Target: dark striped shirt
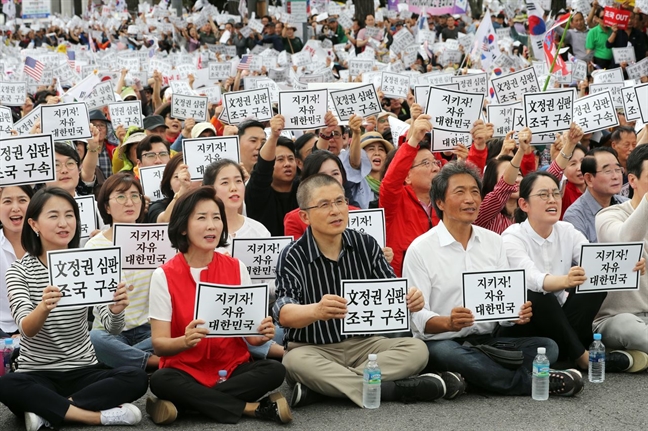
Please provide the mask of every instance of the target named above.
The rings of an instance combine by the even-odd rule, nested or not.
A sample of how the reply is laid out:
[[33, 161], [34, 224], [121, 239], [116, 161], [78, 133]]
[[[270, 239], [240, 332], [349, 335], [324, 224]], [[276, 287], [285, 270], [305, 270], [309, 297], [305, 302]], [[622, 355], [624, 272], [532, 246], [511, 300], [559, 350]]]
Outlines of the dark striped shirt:
[[[337, 261], [333, 261], [321, 254], [309, 227], [301, 238], [284, 249], [281, 254], [277, 265], [276, 288], [277, 299], [273, 309], [274, 318], [278, 321], [281, 308], [287, 304], [307, 305], [319, 302], [325, 294], [341, 295], [341, 280], [353, 279], [358, 280], [396, 278], [393, 270], [386, 260], [377, 242], [369, 236], [346, 228], [342, 235], [342, 249]], [[351, 336], [341, 335], [341, 319], [333, 319], [326, 321], [317, 321], [305, 328], [285, 328], [284, 344], [290, 341], [311, 344], [321, 344], [338, 343]]]
[[[33, 337], [26, 337], [22, 329], [22, 320], [34, 310], [42, 300], [43, 291], [49, 284], [48, 269], [34, 256], [27, 254], [21, 260], [13, 263], [6, 274], [7, 288], [11, 313], [19, 328], [22, 336], [18, 361], [18, 371], [35, 371], [50, 370], [63, 371], [96, 364], [97, 360], [89, 337], [87, 308], [83, 307], [76, 308], [58, 307], [50, 312], [41, 330]], [[102, 324], [110, 333], [118, 334], [124, 326], [124, 311], [114, 316], [106, 305], [97, 306]]]

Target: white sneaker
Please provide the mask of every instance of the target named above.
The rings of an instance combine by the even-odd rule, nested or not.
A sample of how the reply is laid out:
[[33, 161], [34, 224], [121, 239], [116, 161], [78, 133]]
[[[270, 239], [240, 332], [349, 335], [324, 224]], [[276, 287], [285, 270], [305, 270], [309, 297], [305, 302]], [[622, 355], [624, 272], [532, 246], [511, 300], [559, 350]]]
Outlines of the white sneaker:
[[141, 421], [142, 415], [139, 409], [134, 405], [129, 403], [125, 403], [117, 407], [110, 409], [101, 411], [101, 425], [136, 425]]
[[36, 413], [26, 412], [24, 416], [25, 418], [25, 425], [27, 431], [36, 431], [43, 427], [51, 428], [50, 424], [41, 417], [35, 414]]

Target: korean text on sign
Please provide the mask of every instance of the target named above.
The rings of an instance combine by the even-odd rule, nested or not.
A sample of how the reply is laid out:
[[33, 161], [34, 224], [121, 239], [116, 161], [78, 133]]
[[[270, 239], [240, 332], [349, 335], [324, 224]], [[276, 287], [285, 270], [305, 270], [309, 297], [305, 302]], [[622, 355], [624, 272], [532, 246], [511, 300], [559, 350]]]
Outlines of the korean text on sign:
[[574, 120], [582, 129], [584, 133], [588, 133], [609, 128], [619, 126], [619, 120], [610, 93], [606, 92], [595, 94], [580, 98], [574, 102]]
[[131, 126], [143, 127], [141, 104], [140, 99], [135, 101], [128, 101], [113, 103], [109, 104], [109, 107], [111, 122], [115, 130], [120, 124], [126, 129]]
[[254, 238], [234, 238], [232, 241], [232, 256], [242, 262], [247, 268], [252, 279], [266, 279], [275, 277], [278, 258], [282, 250], [292, 242], [293, 236], [284, 236], [282, 237]]
[[139, 172], [140, 176], [140, 180], [144, 194], [150, 198], [152, 203], [164, 199], [161, 190], [161, 179], [166, 165], [153, 165], [155, 166], [144, 167], [140, 167]]
[[58, 304], [59, 307], [88, 306], [113, 302], [113, 296], [121, 279], [121, 250], [118, 246], [92, 249], [71, 249], [52, 251], [47, 252], [49, 276], [50, 284], [60, 289], [62, 296]]
[[484, 98], [484, 93], [468, 93], [437, 87], [431, 87], [428, 97], [426, 113], [431, 116], [432, 127], [449, 131], [464, 132], [470, 129], [474, 121], [479, 120]]
[[250, 118], [254, 118], [260, 121], [266, 121], [271, 119], [273, 115], [271, 104], [270, 92], [268, 88], [261, 89], [235, 92], [230, 92], [223, 94], [223, 102], [225, 109], [226, 117], [230, 124], [239, 124], [244, 120]]
[[534, 133], [542, 133], [560, 132], [568, 129], [573, 121], [573, 116], [575, 93], [575, 88], [562, 90], [539, 93], [524, 94], [525, 119], [527, 127]]
[[377, 209], [357, 210], [349, 211], [348, 223], [347, 227], [354, 230], [368, 235], [374, 238], [378, 243], [381, 248], [385, 248], [386, 239], [385, 220], [383, 207]]
[[470, 272], [463, 273], [463, 306], [472, 311], [475, 321], [502, 321], [518, 319], [521, 308], [526, 301], [526, 293], [525, 274], [524, 270], [504, 270], [500, 271]]
[[197, 284], [194, 319], [202, 319], [206, 323], [198, 326], [209, 329], [208, 337], [237, 337], [258, 335], [258, 328], [261, 322], [268, 314], [268, 284], [237, 286], [220, 285], [202, 282]]
[[582, 244], [580, 266], [584, 269], [587, 279], [585, 283], [577, 287], [576, 292], [581, 293], [630, 290], [638, 290], [640, 273], [632, 271], [642, 255], [643, 249], [643, 242], [635, 243]]
[[20, 185], [49, 182], [55, 180], [55, 162], [52, 135], [30, 135], [5, 139], [0, 139], [0, 186]]
[[222, 136], [218, 137], [209, 137], [190, 139], [185, 139], [182, 144], [183, 150], [184, 160], [189, 169], [192, 181], [199, 180], [203, 178], [205, 168], [213, 162], [224, 159], [232, 160], [239, 164], [239, 140], [238, 136]]
[[540, 86], [537, 79], [536, 73], [534, 68], [528, 68], [523, 70], [498, 77], [491, 80], [491, 84], [493, 88], [498, 103], [507, 103], [519, 100], [524, 93], [535, 93], [540, 91]]
[[330, 95], [331, 99], [341, 121], [348, 121], [352, 114], [356, 114], [365, 117], [377, 114], [382, 110], [373, 84], [369, 84], [350, 89], [336, 90], [330, 91]]
[[341, 334], [345, 335], [368, 334], [377, 334], [407, 332], [410, 328], [410, 317], [406, 302], [408, 287], [407, 279], [379, 279], [375, 280], [341, 280], [341, 296], [347, 300], [347, 313], [342, 322]]
[[70, 140], [91, 138], [91, 134], [89, 126], [89, 116], [87, 107], [84, 102], [76, 103], [49, 105], [41, 105], [41, 131], [46, 134], [51, 134], [54, 141], [61, 140]]
[[199, 122], [206, 121], [208, 117], [208, 101], [207, 97], [173, 94], [171, 104], [171, 116], [178, 119], [185, 119], [192, 118]]
[[122, 248], [122, 268], [125, 270], [151, 270], [156, 269], [168, 261], [176, 254], [176, 250], [172, 247], [167, 234], [168, 224], [164, 223], [146, 224], [127, 224], [115, 223], [113, 226], [113, 244]]
[[98, 228], [97, 223], [96, 204], [94, 195], [89, 195], [85, 196], [76, 196], [75, 199], [79, 208], [81, 228], [81, 238], [89, 238], [92, 232]]
[[279, 97], [278, 112], [285, 117], [285, 130], [292, 130], [315, 129], [326, 126], [324, 119], [328, 108], [328, 93], [326, 89], [321, 90], [299, 91], [284, 91], [279, 93]]

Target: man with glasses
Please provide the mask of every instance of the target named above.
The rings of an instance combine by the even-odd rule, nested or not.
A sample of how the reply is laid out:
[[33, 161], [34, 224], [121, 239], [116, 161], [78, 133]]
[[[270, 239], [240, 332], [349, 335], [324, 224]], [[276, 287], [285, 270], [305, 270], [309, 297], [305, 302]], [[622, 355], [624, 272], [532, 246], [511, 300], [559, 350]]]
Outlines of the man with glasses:
[[112, 134], [112, 129], [110, 122], [100, 110], [92, 110], [89, 114], [90, 123], [98, 129], [99, 133], [98, 140], [103, 145], [99, 151], [98, 165], [106, 178], [112, 175], [112, 163], [113, 153], [117, 146], [108, 140], [109, 132]]
[[614, 150], [608, 147], [601, 147], [590, 150], [586, 155], [581, 163], [581, 169], [587, 188], [583, 194], [568, 208], [564, 215], [563, 220], [569, 222], [578, 230], [592, 243], [596, 243], [597, 239], [595, 227], [595, 216], [601, 209], [627, 201], [629, 199], [619, 195], [623, 184], [623, 171]]
[[[287, 352], [283, 360], [287, 373], [287, 382], [294, 386], [291, 402], [291, 407], [300, 407], [315, 402], [323, 396], [351, 399], [358, 406], [363, 407], [363, 371], [370, 353], [377, 354], [382, 374], [381, 397], [382, 401], [431, 401], [444, 396], [455, 396], [464, 389], [460, 376], [450, 373], [441, 376], [434, 374], [417, 376], [427, 363], [427, 355], [424, 343], [411, 338], [386, 338], [379, 336], [350, 336], [341, 334], [341, 321], [347, 314], [346, 300], [341, 297], [341, 280], [350, 279], [359, 280], [393, 278], [394, 274], [377, 242], [371, 237], [347, 228], [348, 211], [343, 188], [335, 178], [324, 174], [315, 174], [301, 183], [298, 190], [299, 216], [308, 227], [303, 236], [284, 249], [279, 258], [276, 276], [277, 300], [273, 308], [274, 317], [286, 330], [284, 340]], [[421, 294], [416, 288], [411, 288], [406, 297], [408, 309], [412, 312], [419, 311], [423, 305]]]
[[[345, 126], [336, 125], [333, 130], [329, 132], [331, 134], [327, 134], [327, 130], [330, 130], [330, 127], [320, 129], [319, 136], [320, 139], [328, 143], [328, 151], [332, 152], [334, 155], [339, 156], [343, 149], [346, 147], [345, 142]], [[346, 134], [346, 139], [348, 139], [348, 134]], [[317, 148], [322, 148], [319, 144]]]
[[169, 145], [162, 137], [155, 135], [149, 135], [140, 141], [137, 145], [137, 160], [138, 168], [157, 165], [162, 165], [168, 163], [170, 159], [170, 154]]

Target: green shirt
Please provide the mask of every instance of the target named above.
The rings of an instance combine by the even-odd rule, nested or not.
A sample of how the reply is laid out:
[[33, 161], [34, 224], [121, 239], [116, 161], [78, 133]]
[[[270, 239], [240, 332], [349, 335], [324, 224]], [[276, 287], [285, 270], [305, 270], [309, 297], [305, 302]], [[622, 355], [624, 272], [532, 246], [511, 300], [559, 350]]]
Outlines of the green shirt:
[[601, 26], [599, 25], [588, 32], [586, 42], [586, 49], [593, 51], [595, 57], [605, 60], [609, 60], [613, 58], [612, 51], [611, 49], [606, 47], [606, 43], [612, 32], [611, 29], [603, 30]]

